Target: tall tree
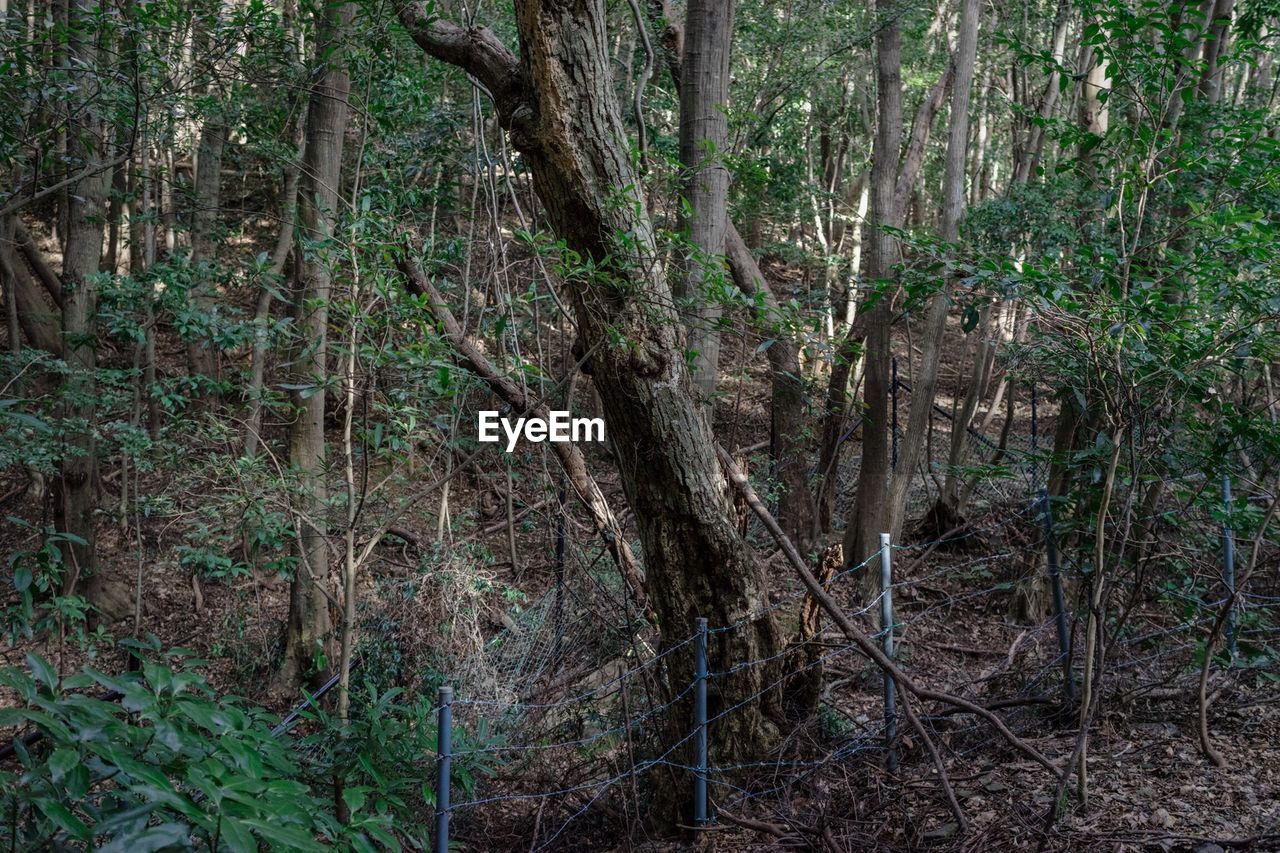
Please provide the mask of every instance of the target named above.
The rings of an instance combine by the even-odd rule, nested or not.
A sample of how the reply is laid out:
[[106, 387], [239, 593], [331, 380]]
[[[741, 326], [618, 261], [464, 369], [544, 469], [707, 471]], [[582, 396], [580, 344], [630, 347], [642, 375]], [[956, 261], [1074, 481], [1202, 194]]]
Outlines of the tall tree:
[[844, 536], [845, 560], [857, 565], [871, 556], [878, 547], [878, 533], [885, 531], [885, 495], [889, 472], [889, 422], [890, 336], [896, 287], [885, 286], [897, 257], [897, 239], [883, 226], [897, 223], [896, 195], [903, 130], [902, 112], [900, 4], [895, 0], [876, 0], [877, 28], [876, 42], [877, 124], [871, 175], [869, 232], [866, 241], [866, 277], [878, 290], [878, 298], [868, 314], [865, 348], [865, 399], [861, 464], [854, 506]]
[[[221, 197], [221, 178], [228, 127], [220, 83], [215, 79], [216, 67], [208, 70], [209, 79], [199, 86], [208, 104], [196, 147], [191, 238], [191, 261], [195, 271], [193, 304], [207, 323], [217, 308], [216, 275], [217, 230]], [[191, 371], [197, 382], [196, 393], [201, 401], [208, 402], [210, 398], [208, 383], [216, 378], [218, 367], [218, 351], [216, 343], [207, 335], [199, 335], [188, 342], [188, 357]], [[219, 33], [220, 0], [201, 3], [197, 13], [195, 45], [197, 61], [203, 61], [213, 53]]]
[[731, 662], [772, 657], [780, 646], [777, 626], [770, 615], [752, 615], [766, 591], [764, 568], [730, 521], [726, 485], [715, 456], [713, 435], [695, 400], [671, 289], [631, 160], [612, 81], [603, 0], [523, 0], [515, 5], [521, 52], [518, 58], [486, 28], [462, 28], [432, 17], [422, 5], [403, 6], [400, 17], [418, 44], [431, 55], [459, 66], [482, 82], [493, 96], [501, 122], [529, 165], [537, 192], [553, 228], [582, 262], [567, 280], [582, 348], [601, 400], [625, 490], [639, 527], [651, 599], [667, 643], [687, 637], [697, 616], [728, 623], [744, 621], [743, 630], [714, 634], [711, 639], [712, 667], [728, 673], [715, 684], [711, 713], [741, 704], [712, 729], [713, 747], [725, 757], [745, 757], [772, 741], [778, 728], [770, 722], [778, 707], [766, 667], [733, 668]]
[[724, 160], [728, 138], [727, 112], [730, 54], [735, 7], [735, 0], [690, 0], [687, 7], [681, 66], [679, 140], [690, 245], [679, 295], [692, 300], [688, 346], [694, 353], [692, 373], [694, 388], [708, 400], [716, 388], [719, 361], [721, 302], [709, 287], [723, 269], [726, 233], [729, 174]]
[[[924, 440], [930, 425], [947, 316], [951, 303], [948, 281], [943, 280], [940, 292], [932, 298], [925, 313], [924, 329], [921, 335], [922, 353], [918, 369], [915, 373], [906, 435], [899, 452], [898, 465], [892, 480], [886, 529], [896, 541], [903, 527], [907, 498], [924, 445]], [[941, 238], [950, 244], [957, 241], [964, 208], [969, 131], [969, 107], [975, 68], [979, 22], [981, 7], [978, 0], [962, 0], [957, 46], [953, 59], [954, 79], [943, 188], [943, 202], [939, 229]]]
[[65, 391], [64, 415], [69, 421], [66, 451], [56, 485], [58, 527], [73, 537], [64, 544], [65, 562], [70, 568], [67, 587], [73, 589], [80, 579], [87, 580], [86, 592], [90, 601], [106, 606], [108, 584], [97, 573], [95, 520], [97, 467], [96, 422], [96, 342], [94, 326], [97, 299], [96, 278], [101, 260], [109, 174], [100, 142], [108, 137], [99, 111], [92, 107], [101, 90], [96, 19], [99, 9], [92, 0], [72, 0], [68, 13], [69, 90], [73, 92], [69, 106], [68, 159], [82, 173], [67, 195], [67, 229], [62, 274], [62, 354], [69, 370]]
[[314, 73], [307, 116], [305, 149], [299, 198], [301, 281], [293, 292], [292, 309], [296, 336], [291, 401], [297, 413], [289, 429], [289, 461], [298, 481], [296, 515], [298, 519], [296, 572], [291, 588], [285, 655], [280, 676], [287, 685], [315, 675], [314, 663], [322, 652], [332, 647], [332, 624], [328, 605], [329, 565], [326, 524], [328, 494], [324, 427], [328, 312], [336, 254], [332, 246], [340, 200], [339, 192], [345, 133], [349, 110], [350, 78], [344, 51], [355, 8], [354, 3], [328, 3], [321, 7], [317, 31], [316, 59], [321, 67]]

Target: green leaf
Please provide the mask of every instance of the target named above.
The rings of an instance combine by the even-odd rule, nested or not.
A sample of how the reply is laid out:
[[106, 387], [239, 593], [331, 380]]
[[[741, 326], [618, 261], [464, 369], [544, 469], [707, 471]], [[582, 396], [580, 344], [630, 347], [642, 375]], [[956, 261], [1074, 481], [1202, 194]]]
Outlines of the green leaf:
[[358, 812], [366, 800], [368, 789], [367, 787], [356, 786], [343, 789], [343, 798], [350, 812], [354, 813]]
[[92, 841], [92, 834], [86, 825], [67, 808], [55, 800], [40, 798], [35, 801], [36, 807], [64, 831], [76, 840], [87, 843]]
[[156, 851], [170, 849], [188, 849], [190, 845], [191, 828], [178, 823], [167, 823], [156, 826], [149, 827], [143, 832], [128, 839], [127, 853], [152, 853]]
[[256, 853], [258, 846], [251, 833], [240, 821], [234, 818], [225, 818], [220, 825], [220, 829], [223, 840], [230, 849], [236, 853]]
[[55, 691], [58, 683], [58, 674], [51, 664], [42, 657], [34, 653], [29, 653], [26, 658], [33, 675], [51, 691]]
[[80, 762], [80, 756], [76, 750], [65, 747], [60, 747], [51, 754], [48, 763], [52, 782], [56, 785], [62, 784], [65, 778]]

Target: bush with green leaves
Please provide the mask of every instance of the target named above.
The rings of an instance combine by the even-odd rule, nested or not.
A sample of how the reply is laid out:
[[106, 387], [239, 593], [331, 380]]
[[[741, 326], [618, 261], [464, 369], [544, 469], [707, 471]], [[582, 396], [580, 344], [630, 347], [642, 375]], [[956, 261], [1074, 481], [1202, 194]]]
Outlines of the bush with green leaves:
[[[349, 814], [342, 823], [335, 815], [330, 779], [313, 783], [287, 741], [273, 736], [270, 715], [233, 698], [218, 697], [195, 668], [203, 663], [179, 649], [156, 661], [143, 659], [140, 672], [114, 677], [90, 668], [63, 680], [46, 660], [33, 653], [26, 658], [30, 672], [13, 667], [0, 672], [0, 683], [15, 693], [20, 706], [0, 710], [0, 726], [37, 726], [45, 738], [29, 746], [16, 740], [18, 770], [0, 769], [0, 847], [12, 850], [45, 850], [84, 846], [103, 851], [182, 849], [245, 851], [338, 848], [359, 850], [400, 849], [382, 793], [370, 798], [366, 809], [362, 794], [379, 785], [398, 792], [401, 782], [381, 774], [372, 776], [372, 785], [347, 785]], [[110, 693], [91, 696], [94, 687]]]
[[[435, 786], [436, 709], [424, 699], [406, 699], [401, 687], [380, 692], [372, 683], [354, 691], [347, 726], [343, 726], [337, 716], [316, 708], [304, 714], [315, 730], [300, 741], [298, 750], [307, 756], [304, 770], [317, 786], [331, 779], [342, 779], [341, 797], [352, 814], [364, 813], [392, 819], [398, 838], [408, 846], [427, 848], [436, 799]], [[483, 760], [495, 754], [489, 749], [499, 743], [482, 728], [476, 734], [455, 730], [452, 788], [464, 797], [472, 795], [479, 777], [493, 775], [493, 763]]]

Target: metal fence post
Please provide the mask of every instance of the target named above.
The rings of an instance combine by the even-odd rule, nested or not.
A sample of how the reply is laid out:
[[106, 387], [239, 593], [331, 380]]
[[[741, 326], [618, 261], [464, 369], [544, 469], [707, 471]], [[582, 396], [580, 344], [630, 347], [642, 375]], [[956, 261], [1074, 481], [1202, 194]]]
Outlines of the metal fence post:
[[[1230, 516], [1232, 500], [1230, 474], [1222, 474], [1222, 493], [1225, 516], [1223, 527], [1224, 582], [1229, 598], [1235, 594], [1235, 549], [1234, 534], [1230, 522]], [[1233, 662], [1237, 652], [1236, 628], [1234, 614], [1234, 601], [1225, 620], [1225, 630], [1230, 658]]]
[[439, 690], [437, 745], [437, 798], [436, 821], [436, 853], [448, 853], [449, 843], [450, 793], [451, 762], [452, 752], [451, 735], [453, 690], [448, 686], [441, 686]]
[[[881, 553], [881, 619], [883, 651], [888, 658], [893, 659], [893, 635], [891, 538], [889, 533], [880, 533]], [[887, 755], [886, 767], [891, 773], [897, 770], [897, 755], [895, 746], [897, 725], [896, 714], [896, 693], [895, 682], [887, 670], [883, 675], [885, 732]]]
[[707, 657], [708, 635], [708, 619], [699, 617], [696, 622], [695, 665], [695, 681], [694, 704], [696, 731], [696, 761], [694, 785], [694, 825], [701, 827], [707, 823], [707, 777], [708, 755], [707, 702], [707, 682], [708, 676]]
[[1054, 525], [1050, 500], [1046, 489], [1042, 488], [1039, 492], [1039, 496], [1047, 562], [1053, 600], [1059, 649], [1063, 665], [1064, 696], [1068, 702], [1074, 697], [1074, 687], [1070, 656], [1070, 637], [1059, 565], [1059, 560], [1054, 533]]

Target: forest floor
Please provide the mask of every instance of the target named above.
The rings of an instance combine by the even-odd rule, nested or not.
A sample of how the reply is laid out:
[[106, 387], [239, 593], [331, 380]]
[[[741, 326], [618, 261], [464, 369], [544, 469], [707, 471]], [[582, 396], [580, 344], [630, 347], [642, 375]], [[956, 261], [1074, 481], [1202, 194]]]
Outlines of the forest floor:
[[[1216, 668], [1210, 682], [1212, 738], [1226, 764], [1217, 768], [1201, 754], [1196, 733], [1197, 642], [1204, 636], [1146, 602], [1133, 602], [1128, 629], [1109, 653], [1103, 697], [1089, 743], [1089, 806], [1075, 807], [1070, 786], [1063, 815], [1045, 834], [1045, 818], [1057, 784], [1043, 769], [1014, 753], [987, 728], [935, 706], [929, 719], [969, 828], [959, 833], [922, 744], [905, 732], [898, 774], [886, 774], [879, 742], [866, 740], [882, 716], [880, 675], [857, 656], [834, 659], [825, 668], [823, 718], [801, 727], [770, 758], [772, 768], [736, 781], [737, 791], [714, 798], [725, 814], [698, 842], [702, 849], [959, 850], [1280, 850], [1280, 695], [1272, 671]], [[1053, 623], [1047, 618], [1024, 625], [1009, 619], [1009, 600], [1019, 578], [1040, 563], [1037, 525], [1022, 503], [997, 501], [971, 520], [980, 533], [961, 548], [937, 548], [907, 563], [898, 599], [899, 655], [917, 681], [984, 701], [1009, 702], [1002, 712], [1017, 734], [1055, 761], [1065, 761], [1075, 746], [1078, 720], [1059, 712]], [[536, 457], [514, 475], [517, 566], [510, 561], [502, 478], [478, 469], [461, 472], [450, 489], [454, 549], [466, 552], [465, 569], [482, 575], [490, 590], [467, 600], [474, 605], [460, 631], [459, 609], [442, 615], [438, 600], [450, 591], [426, 587], [406, 597], [398, 583], [426, 564], [451, 564], [436, 543], [438, 502], [402, 524], [413, 541], [387, 540], [361, 589], [366, 611], [389, 625], [400, 654], [420, 669], [479, 649], [512, 625], [513, 602], [534, 602], [556, 584], [555, 509], [546, 472], [555, 468]], [[155, 634], [162, 648], [187, 647], [208, 662], [202, 667], [213, 686], [284, 712], [295, 699], [274, 689], [270, 664], [277, 659], [288, 606], [288, 583], [261, 573], [193, 585], [191, 570], [178, 564], [171, 520], [151, 519], [139, 530], [105, 521], [99, 526], [102, 558], [135, 572], [139, 535], [152, 556], [144, 567], [142, 634]], [[718, 434], [727, 447], [759, 446], [768, 439], [767, 375], [751, 334], [725, 335], [726, 390], [717, 408]], [[688, 849], [690, 844], [648, 839], [642, 806], [627, 792], [574, 820], [552, 850]], [[579, 805], [533, 803], [459, 819], [456, 837], [466, 850], [515, 850], [536, 847], [539, 826], [552, 827], [558, 808], [571, 817]], [[38, 527], [47, 522], [48, 502], [11, 476], [0, 484], [4, 512]], [[113, 672], [125, 667], [124, 652], [103, 648], [95, 659], [70, 646], [39, 649], [66, 673], [85, 663]], [[594, 470], [615, 508], [624, 506], [620, 485], [604, 450], [592, 449]], [[31, 532], [8, 524], [0, 535], [0, 554], [32, 548]], [[941, 375], [944, 407], [960, 385], [963, 366], [947, 363]], [[774, 558], [777, 600], [797, 594], [788, 568]], [[19, 666], [28, 648], [21, 644], [2, 653], [8, 663]], [[1022, 401], [1013, 432], [1025, 436], [1029, 411]], [[163, 493], [170, 485], [154, 473], [141, 486]], [[103, 627], [120, 638], [136, 630], [128, 621]], [[500, 792], [516, 783], [498, 774], [485, 793]], [[787, 760], [818, 765], [799, 775], [785, 770]], [[170, 341], [168, 359], [181, 359], [181, 345]], [[797, 619], [792, 608], [781, 611], [786, 625]], [[432, 649], [439, 642], [462, 644], [455, 650]], [[775, 551], [770, 542], [756, 542], [765, 556]]]

